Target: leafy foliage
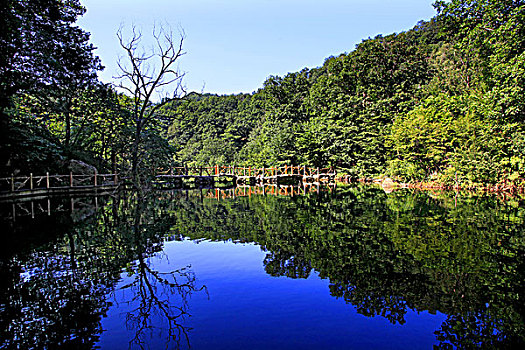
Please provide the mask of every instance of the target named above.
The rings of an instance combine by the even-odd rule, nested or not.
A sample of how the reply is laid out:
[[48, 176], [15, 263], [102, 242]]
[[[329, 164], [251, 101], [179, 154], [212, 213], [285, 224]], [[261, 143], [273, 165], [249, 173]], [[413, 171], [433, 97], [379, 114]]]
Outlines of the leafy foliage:
[[[456, 0], [449, 2], [437, 1], [438, 15], [427, 22], [421, 22], [409, 31], [365, 40], [351, 52], [328, 58], [321, 67], [288, 74], [284, 77], [270, 76], [262, 88], [233, 110], [225, 103], [234, 96], [214, 96], [214, 107], [210, 106], [206, 99], [195, 99], [192, 104], [172, 126], [178, 135], [190, 132], [195, 142], [178, 142], [184, 161], [202, 164], [232, 162], [263, 166], [288, 163], [299, 163], [322, 167], [330, 165], [360, 176], [388, 174], [406, 181], [432, 180], [447, 183], [494, 183], [500, 181], [521, 182], [525, 175], [523, 151], [524, 127], [524, 22], [525, 8], [522, 1], [493, 0], [489, 1]], [[219, 141], [208, 128], [243, 125], [243, 135], [249, 132], [247, 142], [236, 143], [237, 136], [222, 135]], [[203, 126], [184, 122], [193, 118], [203, 120]], [[206, 120], [202, 119], [203, 113], [215, 116]]]
[[173, 119], [167, 132], [167, 136], [171, 144], [177, 148], [176, 161], [182, 164], [195, 165], [213, 165], [218, 164], [225, 165], [233, 163], [236, 155], [242, 147], [246, 144], [248, 137], [257, 117], [258, 110], [252, 106], [252, 96], [245, 94], [226, 96], [220, 96], [208, 94], [201, 95], [192, 93], [182, 101], [173, 104], [165, 108], [163, 114]]
[[[13, 103], [3, 110], [3, 173], [29, 169], [32, 160], [54, 158], [82, 158], [103, 168], [119, 169], [140, 168], [149, 173], [171, 164], [272, 166], [295, 163], [321, 167], [335, 166], [344, 172], [362, 177], [389, 175], [404, 181], [437, 181], [449, 184], [470, 184], [507, 182], [524, 183], [525, 173], [525, 3], [514, 0], [457, 0], [436, 2], [437, 15], [428, 22], [421, 22], [405, 32], [365, 39], [351, 52], [328, 58], [320, 67], [268, 78], [256, 93], [225, 96], [191, 93], [182, 101], [169, 98], [156, 103], [143, 96], [125, 97], [93, 81], [93, 73], [101, 67], [88, 42], [88, 35], [72, 24], [84, 10], [75, 0], [60, 8], [57, 0], [30, 2], [9, 2], [4, 10], [7, 19], [2, 44], [8, 52], [18, 52], [36, 67], [31, 70], [14, 58], [2, 60], [2, 94]], [[54, 147], [41, 147], [35, 139], [22, 140], [20, 144], [33, 144], [48, 154], [13, 154], [17, 141], [9, 135], [46, 135]], [[40, 43], [52, 34], [62, 48], [51, 52]], [[141, 35], [136, 33], [129, 49], [133, 52]], [[20, 133], [20, 120], [30, 132]], [[172, 46], [177, 58], [183, 48]], [[183, 75], [173, 70], [177, 82]], [[147, 58], [136, 56], [137, 62]]]

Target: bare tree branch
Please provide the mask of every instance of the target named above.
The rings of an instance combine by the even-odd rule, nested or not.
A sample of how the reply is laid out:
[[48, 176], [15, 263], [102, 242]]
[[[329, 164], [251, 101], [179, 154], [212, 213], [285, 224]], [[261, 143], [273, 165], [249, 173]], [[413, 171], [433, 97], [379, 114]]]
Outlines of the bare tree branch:
[[[139, 149], [141, 144], [142, 134], [151, 122], [155, 119], [160, 108], [173, 100], [180, 99], [186, 95], [186, 90], [182, 82], [185, 74], [179, 70], [178, 65], [180, 58], [184, 55], [183, 44], [185, 37], [184, 31], [180, 29], [178, 39], [173, 33], [171, 29], [163, 26], [154, 26], [152, 33], [154, 43], [149, 52], [144, 51], [142, 42], [143, 38], [142, 33], [133, 25], [129, 39], [124, 37], [122, 27], [116, 32], [119, 43], [125, 54], [125, 59], [121, 58], [117, 63], [120, 73], [116, 78], [120, 81], [119, 88], [133, 98], [133, 119], [135, 123], [135, 138], [132, 149], [132, 171], [134, 179], [138, 179]], [[153, 100], [154, 96], [158, 98], [158, 102]]]

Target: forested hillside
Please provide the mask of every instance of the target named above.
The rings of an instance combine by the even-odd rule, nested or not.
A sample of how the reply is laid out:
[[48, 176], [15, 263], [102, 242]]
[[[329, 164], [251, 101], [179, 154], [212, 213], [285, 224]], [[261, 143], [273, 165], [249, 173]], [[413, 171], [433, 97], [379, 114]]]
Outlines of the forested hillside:
[[[141, 166], [146, 169], [173, 164], [203, 165], [226, 164], [269, 166], [284, 164], [302, 164], [321, 167], [335, 166], [341, 171], [360, 177], [387, 175], [403, 181], [434, 181], [447, 184], [462, 183], [494, 183], [509, 181], [520, 185], [525, 177], [525, 0], [454, 0], [436, 2], [437, 15], [428, 22], [421, 22], [405, 32], [366, 39], [347, 53], [327, 58], [322, 66], [288, 74], [284, 77], [270, 76], [259, 90], [251, 94], [224, 96], [192, 93], [157, 110], [155, 121], [142, 131]], [[71, 68], [82, 68], [78, 79], [50, 84], [45, 78], [41, 85], [29, 84], [4, 91], [11, 81], [2, 82], [3, 112], [4, 126], [2, 172], [26, 171], [36, 164], [49, 168], [57, 159], [82, 158], [98, 166], [125, 171], [129, 168], [129, 145], [136, 137], [130, 112], [133, 100], [83, 73], [101, 69], [88, 44], [88, 34], [84, 33], [78, 37], [84, 54], [91, 57], [90, 64], [80, 62]], [[30, 11], [22, 12], [31, 22]], [[66, 18], [73, 27], [74, 17]], [[17, 66], [7, 64], [5, 71]]]
[[[358, 176], [390, 175], [405, 180], [432, 180], [444, 183], [492, 183], [506, 180], [515, 181], [525, 176], [524, 93], [525, 60], [524, 47], [525, 33], [524, 29], [525, 9], [523, 1], [489, 1], [457, 0], [450, 3], [436, 2], [438, 15], [429, 22], [421, 22], [408, 31], [365, 40], [351, 52], [327, 59], [321, 67], [288, 74], [283, 77], [270, 76], [262, 88], [232, 111], [227, 103], [233, 96], [204, 96], [188, 110], [183, 104], [179, 106], [169, 134], [177, 136], [185, 132], [188, 118], [197, 120], [190, 129], [209, 144], [222, 144], [223, 148], [198, 147], [194, 142], [173, 142], [181, 154], [193, 153], [193, 157], [183, 158], [187, 163], [204, 164], [218, 163], [259, 165], [290, 164], [304, 164], [316, 166], [333, 166]], [[244, 135], [249, 131], [248, 137], [230, 136], [211, 125], [225, 123]], [[211, 106], [214, 110], [201, 114], [200, 110]], [[229, 122], [232, 113], [236, 114], [236, 122]], [[222, 134], [222, 143], [218, 143], [217, 132]], [[208, 121], [213, 114], [215, 121]]]

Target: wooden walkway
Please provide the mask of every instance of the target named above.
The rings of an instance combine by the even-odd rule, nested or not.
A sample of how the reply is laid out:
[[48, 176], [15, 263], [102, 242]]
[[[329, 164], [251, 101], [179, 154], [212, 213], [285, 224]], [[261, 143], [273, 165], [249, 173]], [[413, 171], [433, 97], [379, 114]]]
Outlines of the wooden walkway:
[[249, 185], [272, 183], [277, 184], [292, 184], [324, 182], [334, 182], [338, 172], [333, 168], [314, 168], [303, 166], [290, 166], [286, 165], [278, 167], [263, 167], [259, 168], [253, 167], [221, 166], [217, 165], [212, 167], [177, 167], [171, 168], [157, 175], [157, 179], [160, 181], [176, 183], [187, 179], [191, 179], [200, 184], [208, 184], [213, 186], [216, 180], [231, 179], [234, 185], [242, 184]]
[[119, 184], [118, 174], [99, 174], [95, 173], [90, 175], [78, 175], [71, 173], [67, 175], [52, 175], [48, 174], [41, 176], [34, 176], [31, 174], [28, 176], [12, 176], [8, 178], [0, 178], [0, 200], [5, 199], [27, 197], [67, 194], [73, 194], [99, 192], [114, 190]]
[[[186, 182], [191, 182], [195, 188], [204, 187], [213, 188], [217, 182], [228, 182], [233, 187], [244, 185], [263, 185], [267, 184], [282, 185], [292, 185], [330, 183], [334, 183], [337, 174], [334, 168], [314, 168], [303, 166], [285, 166], [264, 168], [227, 166], [217, 166], [210, 167], [175, 167], [159, 173], [156, 177], [156, 185], [179, 188], [186, 187]], [[0, 178], [0, 200], [7, 200], [18, 198], [70, 194], [109, 192], [114, 190], [123, 183], [118, 174], [101, 174], [81, 175], [71, 173], [67, 175], [51, 175], [47, 172], [46, 175], [13, 176], [5, 178]]]

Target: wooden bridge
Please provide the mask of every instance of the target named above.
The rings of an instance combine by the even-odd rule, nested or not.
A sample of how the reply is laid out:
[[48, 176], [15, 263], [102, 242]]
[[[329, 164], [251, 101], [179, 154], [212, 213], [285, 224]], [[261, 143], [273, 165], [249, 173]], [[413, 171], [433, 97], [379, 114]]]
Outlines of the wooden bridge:
[[71, 173], [67, 175], [51, 175], [47, 172], [46, 175], [38, 176], [31, 174], [28, 176], [13, 176], [6, 178], [0, 178], [0, 200], [19, 197], [33, 196], [42, 196], [66, 194], [76, 194], [96, 192], [104, 192], [111, 191], [117, 188], [120, 183], [118, 174], [84, 174], [80, 175]]
[[286, 165], [278, 167], [259, 167], [261, 168], [251, 167], [223, 166], [216, 165], [212, 167], [177, 167], [171, 168], [157, 175], [157, 179], [161, 182], [178, 184], [182, 184], [184, 180], [189, 179], [194, 180], [196, 184], [207, 185], [213, 187], [216, 181], [231, 179], [234, 186], [240, 184], [249, 185], [273, 183], [274, 184], [292, 184], [324, 182], [335, 182], [335, 178], [337, 174], [335, 168], [314, 168], [303, 166], [290, 166]]
[[[159, 173], [156, 177], [156, 185], [161, 186], [180, 188], [185, 187], [187, 182], [192, 182], [195, 187], [204, 187], [213, 188], [217, 182], [228, 182], [233, 187], [241, 185], [261, 185], [265, 184], [290, 185], [325, 183], [335, 183], [336, 170], [332, 168], [314, 168], [303, 166], [285, 166], [264, 168], [228, 166], [216, 166], [210, 167], [174, 167]], [[94, 193], [101, 193], [113, 191], [124, 183], [118, 174], [83, 174], [53, 175], [46, 173], [46, 175], [13, 176], [5, 178], [0, 178], [0, 200], [24, 197], [32, 197], [67, 194]]]

